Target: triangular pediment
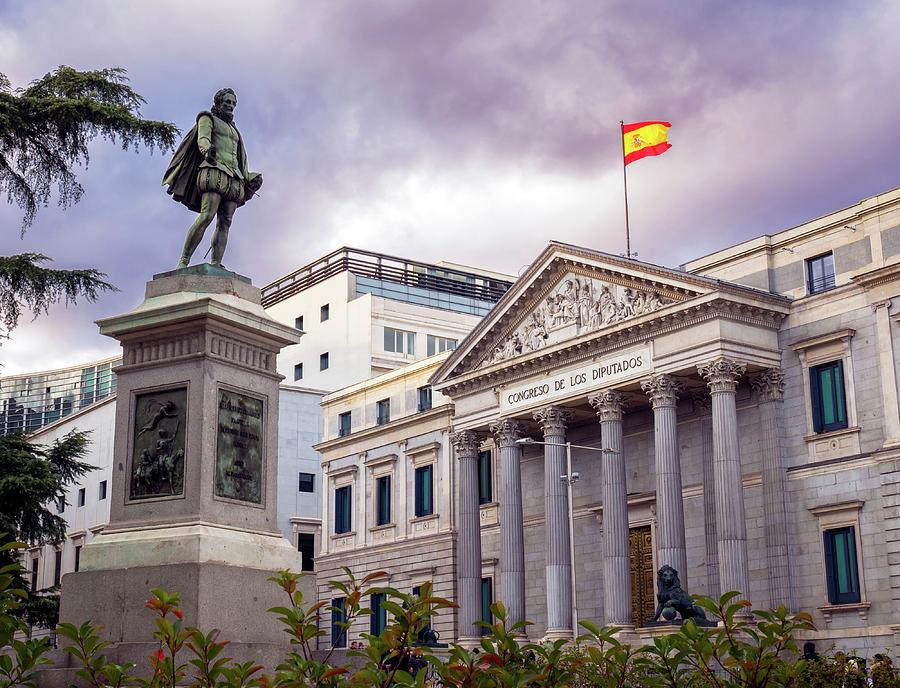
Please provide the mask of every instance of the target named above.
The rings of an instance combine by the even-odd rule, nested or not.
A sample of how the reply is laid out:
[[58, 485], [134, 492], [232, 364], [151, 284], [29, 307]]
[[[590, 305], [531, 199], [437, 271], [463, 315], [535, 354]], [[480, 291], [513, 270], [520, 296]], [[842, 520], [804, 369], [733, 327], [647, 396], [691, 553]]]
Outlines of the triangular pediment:
[[454, 353], [435, 374], [433, 381], [438, 383], [469, 372], [504, 365], [515, 359], [533, 356], [571, 340], [579, 340], [591, 334], [601, 335], [604, 331], [620, 327], [632, 320], [646, 319], [654, 313], [715, 290], [718, 281], [696, 275], [553, 241], [542, 253], [484, 319], [461, 343]]

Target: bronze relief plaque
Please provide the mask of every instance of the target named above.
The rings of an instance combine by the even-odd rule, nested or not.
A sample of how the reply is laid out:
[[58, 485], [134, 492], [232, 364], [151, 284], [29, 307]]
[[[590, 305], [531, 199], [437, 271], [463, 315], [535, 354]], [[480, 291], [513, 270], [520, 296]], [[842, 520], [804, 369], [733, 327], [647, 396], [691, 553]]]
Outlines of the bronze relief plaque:
[[187, 414], [187, 388], [178, 388], [136, 395], [135, 407], [129, 499], [138, 499], [184, 495], [184, 481], [185, 434]]
[[263, 400], [221, 388], [219, 392], [215, 489], [216, 496], [259, 504], [262, 502], [263, 430]]

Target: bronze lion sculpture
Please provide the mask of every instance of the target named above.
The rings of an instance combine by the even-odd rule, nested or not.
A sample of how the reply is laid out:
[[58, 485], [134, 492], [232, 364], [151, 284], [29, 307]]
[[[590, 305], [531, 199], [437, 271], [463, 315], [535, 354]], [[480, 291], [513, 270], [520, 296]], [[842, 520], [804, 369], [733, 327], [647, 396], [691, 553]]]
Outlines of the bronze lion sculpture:
[[683, 620], [692, 619], [705, 622], [707, 618], [703, 609], [693, 603], [693, 598], [682, 587], [677, 571], [669, 565], [665, 565], [657, 572], [657, 599], [658, 603], [654, 617], [648, 623], [655, 623], [662, 617], [667, 621], [674, 621], [676, 612]]

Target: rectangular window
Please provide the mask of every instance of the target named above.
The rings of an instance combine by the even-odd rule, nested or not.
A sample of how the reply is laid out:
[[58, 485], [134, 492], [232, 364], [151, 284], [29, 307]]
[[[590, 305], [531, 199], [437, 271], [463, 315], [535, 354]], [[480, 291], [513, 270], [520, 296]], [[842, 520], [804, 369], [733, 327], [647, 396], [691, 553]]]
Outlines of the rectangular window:
[[304, 327], [304, 317], [302, 316], [297, 316], [295, 319], [295, 329], [303, 331]]
[[384, 329], [384, 351], [389, 352], [400, 353], [410, 355], [415, 355], [415, 333], [386, 327]]
[[373, 635], [380, 635], [384, 630], [386, 626], [386, 609], [382, 606], [385, 599], [384, 593], [375, 593], [370, 596], [370, 606], [371, 610], [370, 623], [370, 633]]
[[376, 525], [385, 525], [391, 523], [391, 476], [387, 475], [376, 479]]
[[415, 516], [419, 517], [433, 514], [433, 488], [432, 479], [433, 465], [427, 465], [416, 468], [415, 473]]
[[60, 497], [57, 501], [57, 510], [59, 514], [64, 513], [66, 504], [65, 497], [63, 496], [64, 497]]
[[376, 421], [377, 425], [383, 425], [390, 422], [390, 399], [385, 399], [376, 402]]
[[55, 551], [54, 570], [54, 586], [59, 586], [61, 581], [62, 569], [62, 562], [63, 552], [60, 548]]
[[329, 368], [329, 352], [325, 352], [320, 355], [320, 371], [323, 371]]
[[338, 415], [338, 436], [343, 437], [349, 435], [351, 431], [351, 413], [349, 411]]
[[330, 316], [329, 304], [325, 304], [320, 307], [320, 321], [323, 322], [328, 320]]
[[332, 600], [331, 619], [331, 643], [333, 647], [340, 648], [346, 647], [346, 629], [343, 624], [346, 622], [346, 614], [345, 610], [346, 598], [340, 597]]
[[432, 390], [431, 386], [424, 386], [417, 389], [417, 410], [420, 412], [432, 409]]
[[315, 475], [311, 473], [300, 472], [298, 482], [298, 492], [314, 493], [314, 482]]
[[348, 485], [335, 489], [335, 521], [334, 532], [338, 534], [350, 532], [352, 523], [351, 514], [351, 508], [352, 486]]
[[107, 482], [108, 481], [104, 480], [99, 483], [99, 489], [98, 500], [101, 501], [105, 500], [107, 496]]
[[835, 286], [835, 273], [833, 256], [832, 252], [813, 258], [806, 260], [807, 270], [807, 275], [808, 293], [813, 294], [825, 291]]
[[75, 545], [75, 552], [74, 571], [78, 572], [80, 569], [80, 560], [82, 545]]
[[303, 379], [303, 362], [294, 365], [293, 373], [293, 377], [294, 381], [298, 381]]
[[829, 603], [834, 604], [848, 604], [859, 603], [861, 599], [858, 572], [854, 526], [824, 530], [824, 542], [826, 575]]
[[30, 588], [32, 592], [37, 591], [38, 581], [38, 576], [40, 561], [39, 557], [36, 556], [31, 559], [31, 571]]
[[[481, 616], [481, 620], [485, 623], [491, 624], [493, 620], [491, 609], [493, 601], [493, 586], [492, 578], [487, 577], [481, 580], [482, 605]], [[489, 629], [481, 626], [481, 634], [485, 635], [489, 634]]]
[[447, 351], [455, 350], [458, 340], [432, 335], [427, 335], [427, 355], [430, 356]]
[[86, 491], [85, 487], [78, 490], [78, 494], [77, 503], [78, 507], [82, 507], [85, 505]]
[[314, 549], [315, 535], [311, 533], [298, 533], [298, 550], [301, 555], [301, 571], [315, 571], [314, 560]]
[[491, 451], [483, 451], [478, 453], [478, 473], [479, 495], [479, 504], [486, 504], [492, 502], [492, 462]]
[[810, 367], [810, 385], [813, 421], [813, 428], [816, 433], [827, 432], [848, 427], [842, 360]]

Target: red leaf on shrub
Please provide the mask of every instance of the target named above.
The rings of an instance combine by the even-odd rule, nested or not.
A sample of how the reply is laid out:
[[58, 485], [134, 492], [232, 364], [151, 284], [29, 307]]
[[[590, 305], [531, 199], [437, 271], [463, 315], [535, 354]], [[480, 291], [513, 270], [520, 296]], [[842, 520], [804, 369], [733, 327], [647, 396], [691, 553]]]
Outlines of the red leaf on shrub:
[[163, 662], [165, 658], [165, 656], [162, 650], [163, 649], [157, 649], [153, 655], [153, 658], [158, 662]]
[[324, 679], [343, 674], [350, 672], [344, 668], [339, 667], [337, 668], [333, 668], [326, 672], [322, 677]]
[[489, 654], [485, 654], [480, 658], [483, 663], [487, 664], [491, 664], [499, 666], [502, 665], [502, 661], [500, 657], [496, 654], [492, 653], [487, 653]]
[[173, 611], [174, 615], [179, 619], [183, 619], [184, 615], [183, 611], [179, 608], [175, 608]]

